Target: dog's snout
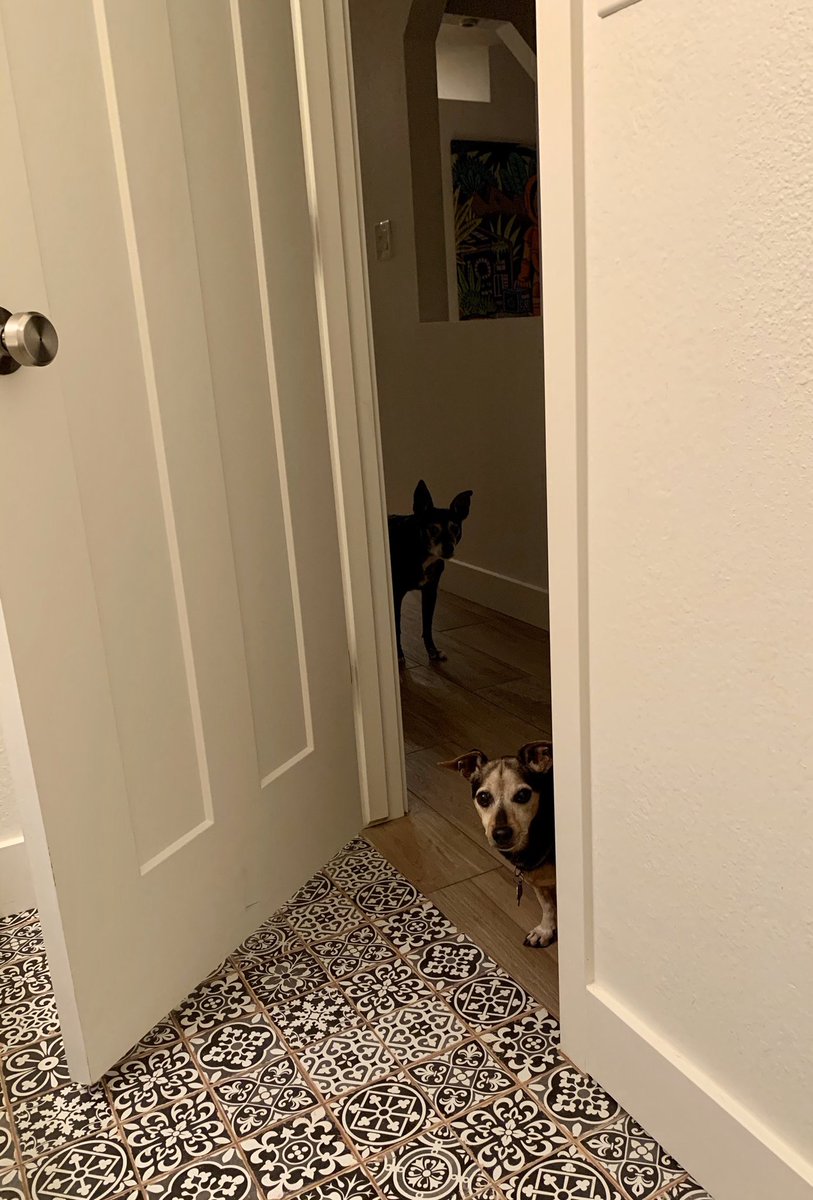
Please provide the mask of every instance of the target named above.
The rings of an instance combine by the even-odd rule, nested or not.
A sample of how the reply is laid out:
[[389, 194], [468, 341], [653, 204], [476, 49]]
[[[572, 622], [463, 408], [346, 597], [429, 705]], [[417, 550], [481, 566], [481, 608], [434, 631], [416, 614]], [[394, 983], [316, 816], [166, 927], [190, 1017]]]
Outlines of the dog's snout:
[[513, 832], [508, 825], [495, 826], [492, 832], [493, 841], [499, 847], [506, 847], [513, 841]]

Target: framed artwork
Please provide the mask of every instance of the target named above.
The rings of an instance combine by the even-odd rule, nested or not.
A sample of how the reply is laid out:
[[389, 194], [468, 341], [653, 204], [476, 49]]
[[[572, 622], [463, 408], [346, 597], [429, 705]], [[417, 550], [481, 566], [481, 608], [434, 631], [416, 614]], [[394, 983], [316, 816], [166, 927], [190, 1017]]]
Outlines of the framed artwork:
[[510, 142], [453, 140], [451, 144], [459, 320], [537, 316], [541, 313], [540, 257], [537, 148]]

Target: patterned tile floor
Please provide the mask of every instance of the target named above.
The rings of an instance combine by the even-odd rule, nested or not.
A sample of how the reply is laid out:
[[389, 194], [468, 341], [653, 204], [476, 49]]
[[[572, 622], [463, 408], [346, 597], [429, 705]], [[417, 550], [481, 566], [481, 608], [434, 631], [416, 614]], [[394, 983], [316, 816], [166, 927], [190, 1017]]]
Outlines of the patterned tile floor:
[[607, 1094], [560, 1055], [556, 1022], [476, 945], [461, 934], [369, 845], [356, 838], [94, 1087], [72, 1085], [66, 1069], [36, 914], [28, 912], [0, 920], [0, 1200], [255, 1200], [301, 1196], [303, 1200], [656, 1200], [711, 1200]]

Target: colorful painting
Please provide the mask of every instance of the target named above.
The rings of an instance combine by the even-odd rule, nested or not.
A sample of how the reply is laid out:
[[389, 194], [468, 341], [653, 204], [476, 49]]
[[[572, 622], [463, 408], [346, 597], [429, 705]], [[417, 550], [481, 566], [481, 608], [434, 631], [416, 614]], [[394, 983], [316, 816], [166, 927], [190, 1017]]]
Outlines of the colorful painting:
[[531, 316], [539, 316], [541, 309], [537, 153], [535, 148], [515, 143], [453, 140], [451, 144], [455, 218], [455, 232], [459, 320]]

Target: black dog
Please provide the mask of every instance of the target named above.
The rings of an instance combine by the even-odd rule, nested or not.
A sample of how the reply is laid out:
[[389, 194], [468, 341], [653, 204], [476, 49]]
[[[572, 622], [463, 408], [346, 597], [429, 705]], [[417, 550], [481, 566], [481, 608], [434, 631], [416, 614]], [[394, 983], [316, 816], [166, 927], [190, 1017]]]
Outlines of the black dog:
[[434, 661], [445, 661], [446, 656], [439, 651], [433, 641], [432, 626], [440, 578], [447, 559], [451, 558], [462, 535], [462, 524], [469, 514], [472, 491], [464, 491], [455, 496], [448, 508], [436, 508], [426, 483], [422, 479], [415, 489], [412, 515], [392, 515], [388, 517], [388, 526], [399, 665], [403, 665], [404, 657], [401, 641], [401, 608], [403, 599], [408, 591], [420, 589], [422, 594], [422, 636], [429, 658]]

